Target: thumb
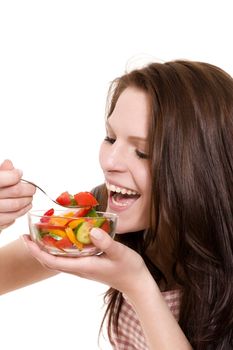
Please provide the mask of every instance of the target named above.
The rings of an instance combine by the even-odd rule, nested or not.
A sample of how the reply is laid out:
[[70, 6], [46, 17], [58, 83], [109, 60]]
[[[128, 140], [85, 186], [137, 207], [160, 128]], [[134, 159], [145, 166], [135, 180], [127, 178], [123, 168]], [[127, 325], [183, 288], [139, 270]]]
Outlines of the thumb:
[[108, 234], [103, 230], [99, 228], [93, 228], [90, 232], [91, 241], [92, 241], [94, 245], [109, 256], [109, 258], [113, 259], [118, 259], [122, 256], [124, 247], [123, 245], [115, 241], [111, 238], [109, 234]]
[[19, 169], [15, 169], [12, 162], [10, 160], [6, 159], [7, 160], [4, 160], [0, 166], [0, 187], [11, 186], [18, 183], [23, 174], [21, 170]]
[[4, 160], [0, 166], [0, 170], [10, 170], [14, 169], [13, 162], [12, 164], [11, 160], [5, 159], [7, 160]]

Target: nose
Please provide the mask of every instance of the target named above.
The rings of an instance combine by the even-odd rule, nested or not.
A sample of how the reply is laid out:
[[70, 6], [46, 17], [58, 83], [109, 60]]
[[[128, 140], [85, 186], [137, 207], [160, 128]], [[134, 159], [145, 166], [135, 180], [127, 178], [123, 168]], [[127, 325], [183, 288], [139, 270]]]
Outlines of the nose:
[[115, 141], [114, 144], [110, 144], [103, 142], [100, 148], [100, 151], [99, 156], [100, 164], [104, 172], [122, 172], [126, 171], [127, 167], [127, 153], [122, 144], [118, 143], [118, 141]]

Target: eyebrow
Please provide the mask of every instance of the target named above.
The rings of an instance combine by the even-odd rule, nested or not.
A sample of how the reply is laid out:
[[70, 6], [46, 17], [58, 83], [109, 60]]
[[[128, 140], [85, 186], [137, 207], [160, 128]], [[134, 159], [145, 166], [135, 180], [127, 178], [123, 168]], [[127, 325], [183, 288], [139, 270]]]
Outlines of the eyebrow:
[[146, 142], [144, 143], [148, 142], [148, 139], [143, 137], [137, 136], [129, 136], [128, 139], [134, 141], [135, 141]]
[[[138, 141], [142, 142], [146, 142], [144, 143], [148, 142], [148, 137], [134, 136], [133, 135], [131, 136], [132, 135], [128, 136], [128, 139], [135, 142], [135, 141], [140, 142]], [[107, 120], [106, 122], [106, 128], [110, 129], [113, 133], [114, 131], [109, 122]]]

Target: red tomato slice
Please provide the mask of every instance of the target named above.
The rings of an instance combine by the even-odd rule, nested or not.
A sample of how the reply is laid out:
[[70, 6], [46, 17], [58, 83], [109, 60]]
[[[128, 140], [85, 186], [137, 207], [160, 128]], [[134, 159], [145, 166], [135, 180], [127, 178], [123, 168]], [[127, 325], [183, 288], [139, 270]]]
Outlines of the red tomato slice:
[[49, 221], [50, 219], [50, 215], [51, 217], [54, 213], [54, 209], [52, 208], [50, 209], [44, 213], [44, 216], [40, 218], [40, 222], [45, 223]]
[[56, 201], [60, 204], [64, 206], [72, 205], [71, 204], [71, 197], [72, 197], [68, 192], [67, 190], [66, 192], [64, 192], [59, 196], [57, 197]]
[[63, 237], [65, 238], [60, 239], [62, 240], [56, 241], [56, 247], [62, 250], [66, 248], [70, 248], [74, 245], [73, 244], [69, 239], [68, 237]]
[[50, 246], [54, 246], [56, 247], [57, 240], [52, 237], [49, 235], [45, 235], [41, 240], [44, 244]]
[[89, 211], [90, 211], [91, 207], [90, 206], [88, 207], [82, 208], [77, 211], [73, 216], [76, 218], [78, 217], [82, 217], [86, 216]]
[[102, 225], [100, 228], [105, 231], [105, 232], [110, 233], [111, 229], [110, 224], [108, 220], [106, 220]]
[[77, 205], [82, 206], [89, 206], [93, 207], [99, 204], [98, 202], [92, 193], [88, 192], [80, 192], [76, 194], [75, 193], [74, 198], [77, 203]]
[[70, 219], [69, 222], [68, 220], [65, 226], [68, 226], [69, 223], [76, 219], [81, 217], [85, 217], [88, 212], [90, 211], [91, 207], [84, 207], [86, 208], [81, 208], [76, 212], [74, 213], [73, 218], [74, 219]]
[[39, 222], [34, 225], [39, 229], [44, 230], [55, 229], [59, 229], [64, 230], [65, 226], [59, 225], [48, 224], [47, 222]]

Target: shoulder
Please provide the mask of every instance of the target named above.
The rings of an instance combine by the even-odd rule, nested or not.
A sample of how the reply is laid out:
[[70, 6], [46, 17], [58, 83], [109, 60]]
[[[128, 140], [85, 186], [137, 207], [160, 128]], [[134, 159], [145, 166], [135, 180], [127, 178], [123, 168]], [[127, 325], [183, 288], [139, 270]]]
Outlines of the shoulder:
[[171, 290], [163, 292], [162, 293], [163, 297], [167, 304], [173, 315], [177, 320], [179, 319], [179, 315], [181, 300], [182, 291], [179, 289], [173, 289], [175, 290]]

